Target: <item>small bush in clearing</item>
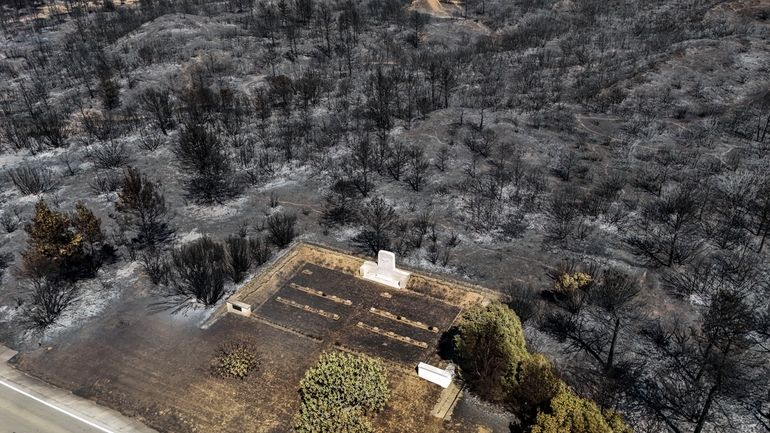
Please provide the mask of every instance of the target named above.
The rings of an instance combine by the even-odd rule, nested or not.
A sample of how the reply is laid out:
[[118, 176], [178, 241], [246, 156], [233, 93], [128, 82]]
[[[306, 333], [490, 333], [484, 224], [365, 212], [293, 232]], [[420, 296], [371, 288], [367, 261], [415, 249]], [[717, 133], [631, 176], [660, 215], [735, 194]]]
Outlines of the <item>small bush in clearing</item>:
[[257, 369], [260, 363], [259, 359], [254, 350], [250, 345], [243, 343], [231, 343], [222, 346], [212, 360], [211, 368], [212, 374], [218, 377], [225, 378], [236, 378], [242, 380], [246, 378]]

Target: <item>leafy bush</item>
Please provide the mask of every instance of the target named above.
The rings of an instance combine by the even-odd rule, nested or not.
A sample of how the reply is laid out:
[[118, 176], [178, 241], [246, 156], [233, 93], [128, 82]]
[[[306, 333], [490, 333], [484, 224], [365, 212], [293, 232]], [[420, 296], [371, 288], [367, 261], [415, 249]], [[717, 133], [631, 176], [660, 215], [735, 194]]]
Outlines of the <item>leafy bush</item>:
[[9, 170], [8, 175], [10, 179], [20, 192], [25, 195], [34, 195], [53, 191], [57, 188], [59, 184], [52, 170], [43, 167], [24, 166]]
[[267, 220], [268, 238], [270, 242], [279, 248], [284, 248], [290, 244], [297, 235], [295, 228], [297, 219], [296, 215], [290, 214], [279, 213], [271, 215]]
[[170, 295], [180, 299], [181, 303], [191, 299], [195, 300], [206, 306], [211, 306], [220, 300], [224, 294], [224, 283], [226, 272], [226, 266], [225, 251], [222, 245], [207, 237], [203, 237], [187, 243], [175, 249], [172, 253], [172, 263], [174, 273]]
[[603, 413], [594, 402], [580, 397], [565, 388], [552, 399], [548, 410], [538, 413], [535, 424], [530, 428], [530, 433], [559, 433], [563, 432], [578, 433], [631, 433], [632, 431], [615, 412]]
[[477, 305], [465, 313], [454, 337], [455, 351], [464, 378], [476, 393], [489, 400], [506, 403], [518, 416], [524, 427], [531, 428], [530, 433], [629, 433], [630, 431], [618, 414], [613, 412], [602, 413], [594, 402], [583, 399], [573, 394], [561, 379], [548, 359], [540, 354], [531, 354], [527, 351], [520, 321], [514, 312], [500, 302], [494, 302], [486, 306]]
[[526, 348], [522, 326], [516, 314], [506, 306], [498, 302], [493, 302], [486, 306], [476, 306], [466, 311], [458, 328], [458, 333], [455, 337], [455, 349], [463, 376], [473, 389], [483, 397], [493, 401], [501, 401], [510, 394], [517, 382], [516, 372], [518, 367], [529, 355]]
[[517, 384], [513, 389], [508, 399], [509, 404], [515, 412], [526, 423], [532, 421], [540, 410], [552, 400], [565, 386], [548, 359], [543, 354], [534, 354], [522, 362], [517, 373]]
[[295, 424], [295, 429], [299, 433], [373, 433], [374, 429], [371, 423], [366, 417], [361, 409], [357, 407], [351, 408], [341, 408], [330, 403], [321, 401], [308, 404], [303, 403]]
[[307, 372], [300, 384], [301, 409], [294, 426], [299, 433], [324, 432], [351, 432], [362, 433], [374, 431], [365, 417], [383, 409], [390, 395], [385, 369], [380, 361], [367, 357], [338, 352], [328, 352], [321, 355], [319, 362]]
[[563, 273], [554, 283], [554, 289], [556, 293], [563, 294], [569, 294], [575, 292], [588, 286], [593, 280], [592, 276], [584, 272], [576, 272], [572, 273]]
[[253, 347], [244, 343], [230, 343], [222, 346], [212, 360], [211, 370], [214, 375], [223, 378], [231, 378], [244, 379], [258, 368], [260, 362]]

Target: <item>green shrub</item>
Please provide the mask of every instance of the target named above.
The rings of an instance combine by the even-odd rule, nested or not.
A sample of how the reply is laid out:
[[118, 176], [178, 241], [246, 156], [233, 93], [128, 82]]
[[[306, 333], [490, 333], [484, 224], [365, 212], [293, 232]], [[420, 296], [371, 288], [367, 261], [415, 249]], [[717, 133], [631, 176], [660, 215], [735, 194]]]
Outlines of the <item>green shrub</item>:
[[539, 410], [543, 410], [553, 398], [566, 387], [547, 358], [541, 354], [534, 354], [522, 362], [517, 373], [517, 384], [513, 389], [508, 401], [510, 406], [525, 423], [533, 421]]
[[233, 343], [222, 346], [212, 360], [211, 370], [214, 375], [224, 378], [233, 378], [244, 379], [251, 373], [257, 369], [259, 365], [259, 359], [252, 347], [243, 343]]
[[296, 431], [302, 433], [373, 433], [374, 430], [371, 423], [366, 417], [363, 411], [357, 407], [342, 408], [322, 401], [314, 401], [310, 402], [303, 402], [298, 416], [296, 422]]
[[583, 272], [578, 271], [571, 273], [564, 273], [559, 276], [554, 283], [554, 291], [559, 294], [568, 295], [589, 286], [593, 282], [593, 278], [590, 274]]
[[390, 395], [385, 369], [380, 361], [367, 357], [337, 352], [328, 352], [321, 355], [319, 362], [307, 372], [300, 384], [301, 409], [295, 423], [296, 430], [301, 433], [340, 432], [369, 432], [373, 429], [366, 417], [383, 409]]
[[614, 411], [605, 415], [594, 402], [580, 397], [565, 388], [552, 399], [548, 411], [538, 413], [535, 424], [530, 428], [530, 433], [560, 433], [564, 432], [577, 433], [628, 433], [632, 431]]
[[516, 373], [520, 363], [529, 357], [526, 347], [522, 327], [517, 315], [506, 306], [498, 302], [494, 302], [486, 306], [477, 306], [470, 309], [465, 313], [458, 328], [458, 333], [455, 337], [455, 348], [464, 378], [479, 395], [493, 401], [502, 401], [511, 393], [517, 382]]

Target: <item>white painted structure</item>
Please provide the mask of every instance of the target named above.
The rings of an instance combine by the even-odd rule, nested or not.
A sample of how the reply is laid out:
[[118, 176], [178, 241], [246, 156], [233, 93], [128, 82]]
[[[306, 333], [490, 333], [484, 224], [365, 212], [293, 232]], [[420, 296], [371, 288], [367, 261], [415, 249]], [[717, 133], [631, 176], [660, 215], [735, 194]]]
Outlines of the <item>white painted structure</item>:
[[380, 283], [395, 288], [405, 288], [411, 273], [396, 268], [396, 258], [394, 253], [383, 250], [378, 251], [377, 263], [366, 260], [359, 270], [362, 278]]
[[238, 301], [233, 301], [227, 300], [227, 312], [245, 316], [247, 317], [251, 315], [251, 305]]
[[448, 369], [444, 370], [434, 366], [421, 362], [418, 365], [418, 376], [428, 381], [438, 385], [445, 389], [449, 387], [452, 382], [454, 374], [454, 369], [451, 364]]

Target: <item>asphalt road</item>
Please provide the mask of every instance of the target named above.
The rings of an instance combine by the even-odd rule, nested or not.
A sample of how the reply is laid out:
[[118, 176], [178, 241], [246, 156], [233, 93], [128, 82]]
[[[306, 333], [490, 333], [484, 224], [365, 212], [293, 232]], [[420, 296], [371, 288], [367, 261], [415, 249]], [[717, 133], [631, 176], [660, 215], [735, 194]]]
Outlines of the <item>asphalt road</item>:
[[0, 384], [0, 433], [104, 433], [103, 431], [88, 425], [70, 416], [49, 407], [44, 404]]

